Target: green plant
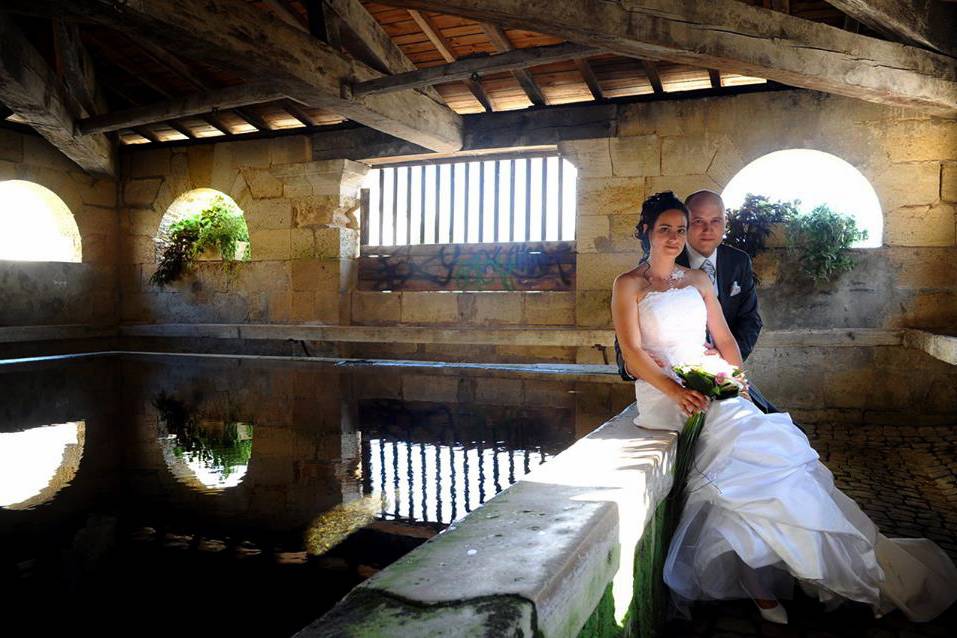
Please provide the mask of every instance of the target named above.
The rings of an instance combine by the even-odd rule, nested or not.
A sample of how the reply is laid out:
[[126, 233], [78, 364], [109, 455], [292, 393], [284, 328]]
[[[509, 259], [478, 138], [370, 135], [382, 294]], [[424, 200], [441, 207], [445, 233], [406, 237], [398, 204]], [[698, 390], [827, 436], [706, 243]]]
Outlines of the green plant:
[[743, 251], [753, 259], [759, 253], [765, 250], [767, 239], [773, 231], [773, 224], [787, 224], [797, 217], [798, 213], [796, 206], [797, 202], [772, 202], [765, 196], [748, 193], [740, 208], [729, 210], [727, 214], [727, 231], [724, 242]]
[[830, 280], [853, 268], [855, 264], [854, 259], [848, 254], [848, 250], [854, 242], [867, 238], [867, 231], [858, 229], [855, 220], [851, 217], [834, 211], [822, 204], [807, 214], [795, 217], [787, 226], [787, 244], [789, 253], [797, 258], [801, 272], [816, 283]]
[[[198, 256], [208, 250], [218, 249], [227, 268], [235, 258], [238, 242], [248, 242], [249, 238], [247, 226], [241, 212], [221, 197], [217, 197], [204, 209], [197, 214], [177, 221], [170, 225], [165, 237], [162, 241], [163, 249], [157, 269], [150, 278], [150, 282], [161, 287], [182, 277], [192, 266]], [[248, 244], [241, 258], [246, 261], [250, 258]]]
[[199, 459], [206, 467], [221, 472], [223, 478], [227, 478], [237, 466], [248, 465], [252, 452], [252, 426], [233, 421], [224, 422], [221, 432], [210, 431], [198, 423], [195, 417], [195, 410], [181, 401], [162, 392], [154, 398], [153, 403], [166, 427], [167, 432], [175, 437], [173, 453], [180, 458], [187, 454]]

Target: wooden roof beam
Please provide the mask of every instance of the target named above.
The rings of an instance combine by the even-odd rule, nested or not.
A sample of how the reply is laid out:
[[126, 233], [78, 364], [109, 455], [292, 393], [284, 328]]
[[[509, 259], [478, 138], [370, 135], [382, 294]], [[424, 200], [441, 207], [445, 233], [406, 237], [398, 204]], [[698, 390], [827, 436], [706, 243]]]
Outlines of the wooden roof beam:
[[[547, 104], [546, 98], [529, 71], [525, 68], [513, 69], [512, 73], [533, 105], [540, 106]], [[503, 53], [515, 50], [505, 31], [496, 25], [484, 22], [480, 26], [498, 52]]]
[[86, 134], [114, 131], [137, 126], [206, 113], [211, 111], [234, 108], [283, 99], [286, 95], [272, 83], [264, 82], [223, 88], [196, 94], [159, 103], [100, 115], [80, 120], [77, 125], [81, 133]]
[[594, 100], [599, 101], [603, 100], [604, 96], [596, 75], [587, 60], [577, 57], [574, 61], [575, 65], [589, 89], [592, 95]]
[[952, 56], [957, 55], [957, 7], [933, 0], [828, 0], [826, 1], [847, 15], [877, 32], [904, 43], [926, 48]]
[[269, 131], [273, 129], [261, 116], [247, 108], [237, 107], [231, 110], [238, 116], [259, 131]]
[[418, 88], [446, 82], [469, 79], [476, 75], [523, 69], [530, 66], [573, 59], [598, 53], [597, 49], [575, 44], [566, 43], [557, 45], [520, 49], [497, 55], [467, 58], [444, 65], [385, 77], [360, 83], [353, 87], [353, 96], [391, 92]]
[[295, 119], [302, 123], [306, 127], [311, 127], [318, 126], [318, 122], [311, 116], [298, 104], [292, 100], [286, 99], [280, 105], [282, 109]]
[[[451, 46], [442, 34], [433, 26], [426, 16], [415, 10], [409, 10], [409, 14], [436, 48], [447, 63], [455, 62], [456, 58], [451, 50]], [[479, 81], [468, 78], [462, 81], [487, 113], [494, 111], [491, 101]]]
[[720, 71], [713, 69], [708, 69], [709, 78], [712, 88], [716, 89], [720, 89], [722, 87], [721, 80]]
[[64, 16], [93, 21], [152, 42], [190, 58], [229, 68], [250, 77], [271, 80], [286, 95], [304, 104], [329, 110], [354, 121], [441, 152], [459, 149], [462, 143], [462, 119], [456, 113], [415, 91], [353, 99], [343, 92], [344, 86], [381, 76], [374, 69], [276, 18], [270, 13], [242, 0], [155, 0], [148, 2], [111, 3], [100, 0], [76, 0], [66, 3], [50, 0], [9, 0], [3, 7], [33, 15]]
[[0, 101], [84, 170], [92, 174], [115, 176], [115, 149], [112, 142], [105, 135], [81, 136], [75, 133], [76, 117], [85, 115], [85, 112], [73, 113], [68, 105], [66, 88], [40, 54], [6, 14], [0, 13], [0, 75]]
[[656, 66], [653, 61], [645, 60], [641, 60], [641, 65], [652, 88], [655, 94], [663, 94], [664, 92], [663, 86]]
[[529, 2], [525, 0], [389, 0], [389, 4], [420, 10], [433, 10], [481, 21], [492, 21], [507, 27], [533, 30], [632, 57], [653, 59], [766, 78], [781, 83], [949, 117], [957, 117], [957, 66], [953, 58], [916, 48], [864, 36], [734, 0], [715, 0], [693, 3], [680, 0], [631, 0], [627, 2], [579, 2], [573, 3]]
[[196, 135], [188, 128], [175, 120], [171, 120], [165, 124], [188, 139], [195, 139]]

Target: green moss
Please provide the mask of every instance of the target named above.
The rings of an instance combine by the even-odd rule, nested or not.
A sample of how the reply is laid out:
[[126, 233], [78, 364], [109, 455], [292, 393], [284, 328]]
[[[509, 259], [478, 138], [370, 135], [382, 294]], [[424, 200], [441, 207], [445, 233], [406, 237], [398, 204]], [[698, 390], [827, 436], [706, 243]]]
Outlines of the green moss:
[[612, 591], [612, 584], [608, 584], [596, 608], [592, 613], [579, 633], [579, 638], [616, 638], [622, 635], [622, 627], [616, 622], [615, 617], [614, 597]]

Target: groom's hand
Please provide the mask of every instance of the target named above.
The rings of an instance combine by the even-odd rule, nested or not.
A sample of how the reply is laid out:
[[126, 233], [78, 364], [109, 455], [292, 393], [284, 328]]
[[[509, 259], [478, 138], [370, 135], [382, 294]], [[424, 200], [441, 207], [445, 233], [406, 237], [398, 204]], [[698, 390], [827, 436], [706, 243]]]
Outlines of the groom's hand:
[[705, 356], [711, 356], [720, 355], [720, 352], [716, 349], [709, 343], [704, 343], [705, 352]]

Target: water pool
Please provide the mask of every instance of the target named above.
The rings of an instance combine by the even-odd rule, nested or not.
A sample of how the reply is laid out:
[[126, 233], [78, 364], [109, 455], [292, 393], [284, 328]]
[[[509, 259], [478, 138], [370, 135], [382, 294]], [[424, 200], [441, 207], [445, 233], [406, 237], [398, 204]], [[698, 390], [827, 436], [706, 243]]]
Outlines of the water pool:
[[4, 617], [37, 635], [63, 630], [105, 633], [288, 636], [321, 615], [355, 585], [436, 534], [630, 404], [631, 386], [541, 373], [511, 373], [500, 370], [341, 365], [248, 358], [165, 355], [106, 355], [0, 365], [0, 606], [17, 612]]

